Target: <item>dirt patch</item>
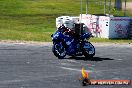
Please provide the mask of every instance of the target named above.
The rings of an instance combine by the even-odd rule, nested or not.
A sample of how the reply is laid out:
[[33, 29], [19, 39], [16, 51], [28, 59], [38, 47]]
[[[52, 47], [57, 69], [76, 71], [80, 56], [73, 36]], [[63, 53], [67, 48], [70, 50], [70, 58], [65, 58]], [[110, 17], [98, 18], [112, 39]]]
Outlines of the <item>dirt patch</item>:
[[0, 44], [19, 44], [26, 45], [24, 44], [31, 45], [44, 45], [42, 46], [52, 45], [52, 42], [41, 42], [29, 41], [24, 41], [16, 40], [18, 41], [8, 40], [0, 40]]
[[[36, 45], [45, 46], [49, 46], [53, 45], [52, 42], [42, 42], [28, 41], [21, 41], [17, 40], [19, 41], [5, 40], [0, 40], [0, 44], [12, 44], [25, 45]], [[91, 43], [95, 46], [101, 46], [99, 47], [104, 46], [114, 46], [127, 47], [132, 47], [132, 44], [130, 43], [109, 43], [111, 42], [100, 43], [96, 42], [98, 43], [95, 42], [93, 42]]]

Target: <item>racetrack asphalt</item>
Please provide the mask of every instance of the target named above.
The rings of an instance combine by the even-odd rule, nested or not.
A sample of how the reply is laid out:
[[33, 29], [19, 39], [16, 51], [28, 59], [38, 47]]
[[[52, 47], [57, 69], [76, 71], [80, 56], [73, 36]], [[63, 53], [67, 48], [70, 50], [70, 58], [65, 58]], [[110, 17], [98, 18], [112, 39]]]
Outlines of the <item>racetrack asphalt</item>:
[[[96, 49], [96, 54], [93, 59], [94, 60], [89, 60], [85, 61], [83, 56], [81, 57], [71, 58], [67, 56], [66, 58], [61, 60], [54, 56], [51, 49], [52, 48], [52, 44], [48, 43], [49, 44], [31, 44], [17, 43], [19, 44], [11, 43], [0, 43], [0, 88], [83, 88], [80, 81], [78, 80], [81, 75], [81, 69], [83, 65], [86, 71], [88, 71], [90, 80], [91, 79], [127, 79], [132, 80], [132, 45], [130, 44], [110, 44], [94, 43], [94, 45]], [[132, 86], [130, 85], [89, 85], [84, 88], [132, 88]]]

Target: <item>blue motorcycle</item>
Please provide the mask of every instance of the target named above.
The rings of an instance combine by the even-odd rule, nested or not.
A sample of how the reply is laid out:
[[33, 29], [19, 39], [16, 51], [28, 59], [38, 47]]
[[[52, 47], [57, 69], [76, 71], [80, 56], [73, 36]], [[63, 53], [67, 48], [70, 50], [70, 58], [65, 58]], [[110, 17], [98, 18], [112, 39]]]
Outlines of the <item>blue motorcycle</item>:
[[95, 49], [93, 45], [89, 42], [87, 41], [91, 36], [91, 34], [89, 33], [81, 33], [81, 35], [78, 35], [73, 31], [68, 28], [67, 28], [64, 26], [60, 26], [57, 31], [53, 34], [51, 35], [53, 43], [52, 51], [56, 57], [59, 57], [57, 58], [62, 59], [67, 55], [75, 57], [76, 56], [81, 56], [83, 55], [87, 58], [85, 59], [89, 59], [93, 58], [94, 54], [95, 56]]

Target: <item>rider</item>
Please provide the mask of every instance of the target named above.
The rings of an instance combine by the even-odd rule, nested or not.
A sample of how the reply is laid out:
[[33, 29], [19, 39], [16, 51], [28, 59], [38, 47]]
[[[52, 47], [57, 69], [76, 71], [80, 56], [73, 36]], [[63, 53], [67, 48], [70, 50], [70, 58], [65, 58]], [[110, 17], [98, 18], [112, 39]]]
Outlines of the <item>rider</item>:
[[[63, 25], [62, 25], [57, 29], [61, 31], [62, 31], [63, 34], [68, 37], [72, 37], [70, 39], [72, 40], [69, 40], [65, 43], [69, 46], [69, 50], [71, 54], [73, 53], [74, 55], [76, 45], [75, 40], [76, 42], [75, 35], [75, 31], [70, 29], [71, 28], [66, 27]], [[70, 44], [71, 44], [71, 45], [70, 46]]]
[[57, 29], [60, 30], [64, 33], [62, 34], [68, 35], [72, 37], [74, 37], [75, 31], [70, 29], [71, 28], [65, 27], [63, 24]]

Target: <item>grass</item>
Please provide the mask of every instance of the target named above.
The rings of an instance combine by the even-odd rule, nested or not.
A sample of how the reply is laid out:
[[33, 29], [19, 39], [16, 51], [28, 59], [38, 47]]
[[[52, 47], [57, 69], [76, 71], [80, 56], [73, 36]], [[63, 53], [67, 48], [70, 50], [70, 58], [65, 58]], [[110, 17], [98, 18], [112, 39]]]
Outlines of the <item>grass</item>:
[[[34, 41], [42, 41], [46, 42], [51, 41], [50, 35], [56, 30], [55, 25], [55, 18], [62, 15], [77, 16], [80, 14], [80, 0], [0, 0], [0, 40], [15, 40]], [[103, 14], [103, 6], [96, 2], [100, 2], [97, 0], [89, 0], [89, 13], [91, 13], [95, 14], [100, 13], [100, 10]], [[123, 16], [123, 12], [122, 11], [118, 11], [112, 10], [112, 12], [113, 14]], [[85, 13], [85, 4], [83, 1], [83, 13]], [[132, 16], [132, 14], [128, 13], [127, 14], [128, 16]], [[92, 41], [97, 41], [94, 39], [92, 39]]]

